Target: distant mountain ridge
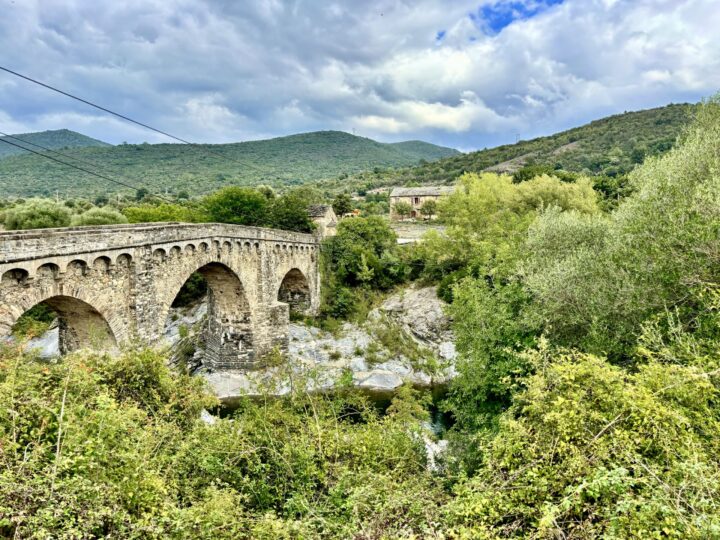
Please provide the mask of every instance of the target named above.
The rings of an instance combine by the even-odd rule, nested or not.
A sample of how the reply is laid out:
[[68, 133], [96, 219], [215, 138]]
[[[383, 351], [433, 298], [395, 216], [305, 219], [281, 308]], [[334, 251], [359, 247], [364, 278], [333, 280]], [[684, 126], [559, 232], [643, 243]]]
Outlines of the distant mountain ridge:
[[[191, 195], [205, 193], [227, 185], [250, 185], [267, 184], [277, 186], [297, 185], [355, 174], [367, 170], [404, 167], [460, 154], [457, 150], [419, 141], [384, 143], [338, 131], [317, 131], [264, 140], [212, 145], [153, 144], [87, 145], [83, 147], [67, 148], [63, 152], [98, 164], [97, 171], [155, 192], [187, 192]], [[93, 196], [115, 190], [112, 184], [33, 155], [15, 155], [0, 159], [0, 181], [7, 196], [44, 196], [58, 191], [69, 196]], [[205, 146], [213, 152], [203, 152]], [[231, 159], [224, 159], [216, 154], [221, 154]]]
[[[112, 145], [67, 129], [65, 129], [19, 134], [12, 134], [16, 137], [25, 141], [55, 150], [60, 150], [64, 148], [103, 147], [107, 147]], [[25, 154], [29, 153], [10, 144], [0, 143], [0, 159], [11, 156]], [[11, 138], [4, 137], [0, 137], [0, 140], [5, 139], [14, 144], [24, 145], [23, 143]], [[33, 150], [40, 150], [29, 143], [24, 146]]]

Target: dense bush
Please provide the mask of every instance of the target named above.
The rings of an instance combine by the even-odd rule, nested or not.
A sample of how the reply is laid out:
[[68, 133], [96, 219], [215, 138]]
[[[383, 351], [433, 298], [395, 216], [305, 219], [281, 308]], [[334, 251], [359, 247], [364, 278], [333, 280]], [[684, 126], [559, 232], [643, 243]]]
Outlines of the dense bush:
[[425, 236], [425, 241], [419, 248], [425, 263], [425, 274], [430, 278], [439, 279], [458, 269], [477, 276], [505, 276], [514, 271], [527, 230], [539, 212], [550, 207], [592, 214], [598, 212], [597, 197], [588, 179], [579, 179], [574, 183], [565, 183], [556, 178], [543, 175], [519, 184], [514, 184], [509, 176], [485, 173], [464, 175], [459, 179], [458, 188], [454, 193], [441, 199], [438, 205], [439, 218], [447, 225], [444, 235], [433, 231]]
[[169, 203], [157, 204], [159, 205], [147, 204], [126, 207], [122, 211], [130, 223], [171, 222], [201, 222], [206, 221], [206, 215], [200, 210], [193, 206]]
[[536, 300], [537, 314], [544, 322], [550, 335], [560, 343], [579, 345], [595, 352], [621, 356], [632, 348], [642, 322], [654, 314], [667, 308], [695, 309], [692, 291], [701, 285], [720, 282], [720, 192], [718, 147], [720, 143], [720, 104], [715, 99], [701, 108], [696, 123], [683, 135], [681, 144], [663, 157], [650, 159], [631, 174], [629, 180], [634, 191], [610, 217], [597, 216], [591, 219], [548, 212], [532, 227], [529, 240], [529, 257], [525, 269], [527, 286]]
[[439, 506], [445, 496], [425, 469], [425, 457], [413, 414], [421, 412], [406, 391], [384, 418], [361, 395], [347, 392], [333, 397], [297, 392], [287, 399], [246, 401], [232, 418], [218, 419], [211, 426], [200, 421], [200, 411], [216, 403], [203, 387], [202, 379], [171, 372], [160, 355], [146, 351], [129, 352], [117, 359], [90, 354], [75, 354], [56, 364], [38, 363], [4, 348], [0, 356], [0, 535], [12, 537], [213, 538], [270, 538], [429, 537], [437, 530]]
[[328, 238], [323, 245], [322, 251], [323, 295], [323, 314], [333, 317], [345, 318], [355, 312], [373, 291], [383, 291], [407, 280], [411, 271], [404, 259], [397, 242], [397, 237], [384, 218], [372, 216], [365, 218], [349, 218], [340, 222], [336, 236]]
[[268, 200], [263, 194], [256, 190], [250, 188], [232, 187], [226, 187], [212, 194], [205, 198], [204, 205], [208, 220], [212, 222], [257, 226], [267, 222]]
[[31, 229], [37, 229], [69, 226], [71, 221], [71, 213], [69, 209], [63, 205], [58, 204], [53, 201], [44, 199], [35, 199], [20, 204], [5, 211], [5, 218], [4, 225], [7, 230]]
[[447, 510], [454, 534], [461, 538], [717, 538], [720, 534], [720, 471], [717, 460], [720, 449], [720, 416], [717, 406], [719, 380], [694, 367], [671, 366], [650, 362], [631, 374], [601, 358], [579, 354], [550, 354], [541, 351], [526, 358], [534, 365], [536, 374], [527, 380], [525, 389], [517, 394], [514, 405], [500, 416], [496, 433], [476, 436], [473, 451], [482, 456], [482, 465], [472, 478], [456, 487], [457, 496]]
[[118, 211], [110, 208], [92, 208], [79, 215], [73, 216], [71, 224], [75, 226], [104, 225], [128, 223], [128, 219]]

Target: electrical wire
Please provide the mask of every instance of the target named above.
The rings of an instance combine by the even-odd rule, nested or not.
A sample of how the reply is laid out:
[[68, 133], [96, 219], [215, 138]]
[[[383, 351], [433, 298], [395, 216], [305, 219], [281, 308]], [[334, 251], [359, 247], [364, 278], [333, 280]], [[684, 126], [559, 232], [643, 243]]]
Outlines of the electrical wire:
[[237, 163], [244, 166], [248, 166], [265, 173], [265, 171], [259, 167], [236, 159], [206, 147], [197, 143], [194, 143], [161, 130], [117, 112], [70, 93], [17, 72], [5, 67], [0, 66], [1, 70], [53, 91], [117, 117], [147, 129], [203, 151]]
[[[48, 155], [20, 145], [12, 142], [4, 138], [0, 138], [0, 142], [11, 145], [26, 151], [37, 155], [61, 164], [97, 177], [114, 183], [137, 191], [139, 189], [134, 186], [99, 173], [71, 164]], [[169, 202], [171, 201], [159, 195], [152, 195]]]
[[[11, 135], [0, 131], [0, 137], [10, 138], [25, 144], [27, 144], [66, 158], [71, 159], [90, 166], [102, 169], [107, 167], [107, 165], [103, 165], [99, 163], [61, 152], [33, 142], [20, 138], [15, 135]], [[129, 177], [121, 175], [126, 179]], [[24, 149], [29, 151], [31, 149]], [[133, 188], [137, 190], [138, 188]]]

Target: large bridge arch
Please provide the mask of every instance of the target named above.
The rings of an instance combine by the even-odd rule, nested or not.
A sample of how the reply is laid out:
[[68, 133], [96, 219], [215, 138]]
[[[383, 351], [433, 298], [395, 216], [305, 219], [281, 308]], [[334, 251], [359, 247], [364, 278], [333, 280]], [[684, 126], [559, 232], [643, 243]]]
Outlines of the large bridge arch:
[[186, 270], [173, 280], [164, 299], [160, 313], [160, 321], [166, 322], [171, 308], [182, 288], [195, 274], [200, 274], [207, 284], [207, 314], [200, 337], [204, 352], [203, 362], [209, 367], [220, 369], [234, 368], [251, 364], [255, 359], [252, 313], [250, 302], [242, 281], [236, 272], [228, 265], [222, 262], [213, 261], [205, 263], [191, 271]]
[[75, 296], [69, 296], [61, 294], [47, 296], [35, 294], [27, 296], [23, 302], [15, 305], [10, 316], [3, 321], [9, 328], [8, 334], [20, 318], [32, 309], [44, 304], [54, 312], [57, 317], [59, 333], [59, 352], [63, 355], [79, 349], [89, 349], [101, 351], [111, 351], [116, 349], [118, 345], [115, 332], [111, 327], [110, 321], [100, 310], [107, 312], [107, 309], [93, 307], [90, 299], [84, 300]]

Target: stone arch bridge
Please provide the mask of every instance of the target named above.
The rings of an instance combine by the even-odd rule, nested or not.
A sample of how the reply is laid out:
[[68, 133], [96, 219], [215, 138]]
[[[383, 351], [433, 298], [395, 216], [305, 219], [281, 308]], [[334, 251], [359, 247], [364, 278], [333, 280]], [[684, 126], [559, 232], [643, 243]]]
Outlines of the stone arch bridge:
[[34, 306], [44, 302], [58, 314], [61, 353], [80, 348], [111, 349], [133, 342], [158, 343], [163, 333], [171, 306], [181, 288], [195, 271], [202, 274], [208, 283], [208, 313], [203, 330], [205, 347], [203, 363], [213, 369], [249, 369], [260, 364], [264, 355], [275, 347], [287, 348], [289, 314], [292, 309], [313, 314], [319, 305], [319, 239], [313, 235], [237, 225], [164, 223], [0, 232], [0, 336], [7, 336], [20, 316]]

